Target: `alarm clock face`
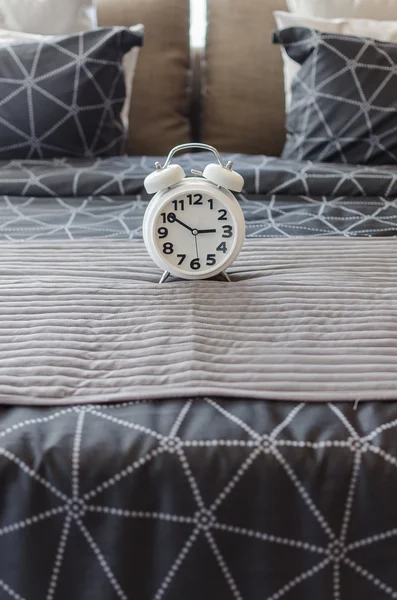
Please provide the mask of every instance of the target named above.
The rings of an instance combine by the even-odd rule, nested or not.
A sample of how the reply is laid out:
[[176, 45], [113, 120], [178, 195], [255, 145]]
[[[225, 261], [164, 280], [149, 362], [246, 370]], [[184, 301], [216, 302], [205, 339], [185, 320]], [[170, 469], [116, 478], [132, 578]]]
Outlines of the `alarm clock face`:
[[220, 272], [232, 262], [240, 250], [245, 234], [244, 217], [236, 199], [228, 192], [210, 184], [199, 187], [189, 184], [186, 179], [164, 198], [152, 215], [151, 222], [151, 240], [155, 250], [152, 256], [161, 267], [175, 275], [190, 279], [205, 278]]

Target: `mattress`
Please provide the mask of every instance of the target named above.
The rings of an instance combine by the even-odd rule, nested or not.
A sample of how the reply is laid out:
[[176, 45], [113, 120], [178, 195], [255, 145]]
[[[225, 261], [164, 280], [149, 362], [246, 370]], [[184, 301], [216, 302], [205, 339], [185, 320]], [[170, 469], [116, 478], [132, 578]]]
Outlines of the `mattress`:
[[[245, 250], [230, 271], [233, 282], [175, 282], [158, 286], [158, 270], [146, 257], [141, 238], [142, 217], [148, 201], [141, 184], [157, 159], [151, 157], [80, 161], [15, 161], [1, 164], [0, 175], [0, 277], [0, 401], [0, 599], [196, 599], [297, 600], [358, 598], [368, 600], [397, 597], [397, 516], [394, 496], [397, 486], [397, 406], [394, 388], [395, 252], [395, 237], [397, 172], [391, 168], [325, 165], [234, 155], [229, 157], [247, 182], [239, 199], [248, 225]], [[171, 363], [161, 363], [158, 386], [150, 385], [160, 366], [156, 363], [139, 364], [144, 353], [139, 333], [153, 308], [146, 303], [161, 288], [160, 306], [184, 291], [190, 327], [211, 317], [199, 311], [202, 291], [225, 306], [229, 286], [243, 290], [234, 318], [255, 294], [254, 309], [269, 320], [247, 323], [229, 352], [202, 352], [212, 357], [197, 379], [197, 353], [184, 368], [177, 352], [179, 341], [169, 329], [162, 338], [177, 344], [170, 355], [179, 365], [170, 379]], [[272, 313], [265, 310], [273, 300], [277, 341], [288, 331], [289, 340], [276, 359], [264, 343], [272, 325]], [[309, 377], [297, 378], [290, 356], [303, 352], [310, 331]], [[216, 315], [204, 341], [210, 348], [215, 329], [238, 331], [239, 321], [224, 323]], [[189, 155], [180, 159], [186, 171], [209, 163], [209, 155]], [[106, 334], [117, 358], [106, 355], [98, 331], [110, 322], [117, 328]], [[120, 363], [125, 340], [133, 362]], [[136, 373], [145, 379], [128, 381], [120, 377]], [[135, 302], [139, 289], [147, 292], [141, 304]], [[305, 383], [317, 373], [312, 392]], [[78, 347], [67, 345], [68, 338], [81, 343]], [[211, 373], [214, 387], [204, 387]], [[321, 361], [325, 342], [328, 362]]]

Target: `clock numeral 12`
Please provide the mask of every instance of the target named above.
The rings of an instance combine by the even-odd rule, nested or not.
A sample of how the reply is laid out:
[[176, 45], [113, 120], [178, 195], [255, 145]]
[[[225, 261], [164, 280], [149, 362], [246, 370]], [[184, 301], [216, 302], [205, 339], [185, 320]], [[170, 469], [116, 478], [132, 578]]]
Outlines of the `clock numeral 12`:
[[[190, 205], [202, 205], [202, 195], [200, 194], [196, 194], [192, 195], [191, 194], [187, 195], [187, 197]], [[195, 198], [195, 200], [192, 199]]]

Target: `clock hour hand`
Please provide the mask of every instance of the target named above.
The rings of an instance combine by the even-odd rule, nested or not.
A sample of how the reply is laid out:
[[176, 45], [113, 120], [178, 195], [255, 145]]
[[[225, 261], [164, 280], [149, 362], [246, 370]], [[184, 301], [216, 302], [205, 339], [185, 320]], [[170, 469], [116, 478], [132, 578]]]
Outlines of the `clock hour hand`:
[[215, 229], [207, 229], [203, 230], [198, 230], [197, 233], [200, 234], [212, 233], [216, 233], [217, 230]]

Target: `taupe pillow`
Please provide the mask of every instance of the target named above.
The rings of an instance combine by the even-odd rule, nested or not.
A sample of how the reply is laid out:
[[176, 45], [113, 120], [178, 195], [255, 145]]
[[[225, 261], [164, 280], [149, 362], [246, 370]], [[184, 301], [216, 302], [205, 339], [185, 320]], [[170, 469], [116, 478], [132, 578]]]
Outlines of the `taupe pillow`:
[[155, 155], [166, 154], [173, 146], [190, 141], [190, 126], [188, 116], [188, 85], [190, 54], [189, 47], [189, 0], [96, 0], [99, 25], [120, 25], [129, 26], [141, 22], [145, 27], [145, 46], [140, 54], [134, 79], [131, 103], [128, 150], [131, 155]]
[[247, 2], [239, 0], [208, 0], [208, 25], [206, 51], [205, 86], [203, 101], [202, 141], [213, 145], [222, 151], [238, 152], [254, 154], [280, 155], [285, 137], [284, 123], [285, 109], [282, 60], [280, 54], [272, 44], [272, 32], [275, 28], [272, 11], [285, 9], [285, 0], [251, 0]]

